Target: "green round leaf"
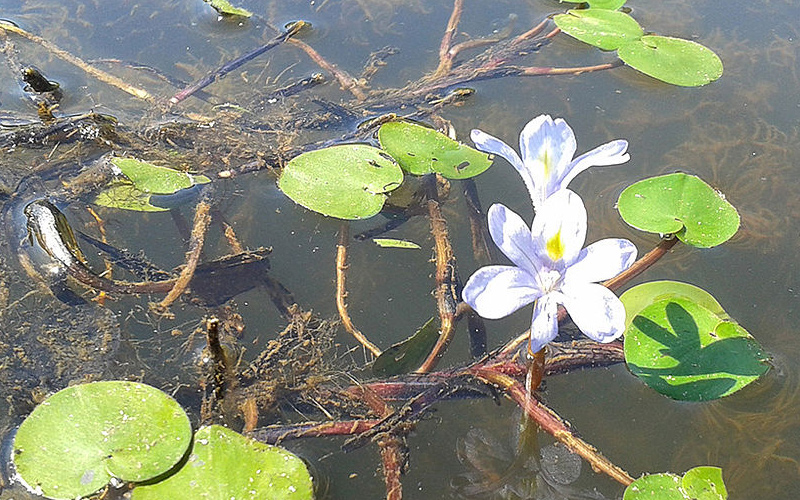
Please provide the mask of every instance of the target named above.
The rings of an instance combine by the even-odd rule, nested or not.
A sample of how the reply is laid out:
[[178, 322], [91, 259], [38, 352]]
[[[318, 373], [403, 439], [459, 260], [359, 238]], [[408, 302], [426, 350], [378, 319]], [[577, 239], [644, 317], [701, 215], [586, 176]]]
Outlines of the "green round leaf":
[[656, 302], [642, 309], [633, 319], [625, 332], [624, 351], [629, 370], [653, 389], [673, 399], [695, 401], [716, 399], [732, 394], [757, 379], [768, 370], [767, 359], [758, 343], [737, 323], [722, 318], [688, 298], [674, 298]]
[[384, 124], [379, 129], [378, 138], [382, 148], [394, 158], [404, 170], [414, 175], [422, 175], [430, 173], [438, 173], [449, 179], [463, 179], [473, 177], [487, 170], [493, 164], [488, 155], [458, 142], [435, 130], [406, 121], [396, 121]]
[[121, 381], [105, 381], [73, 386], [55, 393], [34, 409], [21, 425], [15, 437], [13, 461], [19, 476], [29, 487], [49, 498], [58, 499], [72, 499], [89, 495], [106, 485], [111, 478], [136, 482], [145, 481], [167, 472], [183, 457], [191, 442], [191, 427], [188, 417], [176, 401], [157, 389], [140, 383]]
[[689, 498], [699, 500], [726, 500], [728, 497], [727, 491], [723, 481], [722, 471], [719, 467], [703, 466], [691, 469], [685, 473], [681, 483], [683, 489], [687, 494]]
[[642, 283], [624, 292], [620, 297], [626, 311], [626, 328], [641, 310], [653, 303], [662, 300], [678, 298], [683, 298], [693, 301], [724, 320], [731, 319], [727, 313], [711, 294], [700, 288], [687, 283], [665, 280]]
[[111, 161], [134, 185], [137, 189], [145, 193], [166, 195], [175, 193], [179, 190], [189, 188], [197, 184], [204, 184], [210, 182], [209, 178], [203, 175], [195, 175], [165, 167], [157, 166], [131, 158], [114, 157]]
[[619, 47], [618, 52], [619, 58], [633, 68], [652, 77], [674, 85], [691, 87], [705, 85], [718, 79], [723, 74], [723, 65], [718, 56], [711, 50], [695, 42], [677, 38], [652, 35], [648, 35]]
[[623, 496], [623, 500], [687, 500], [687, 498], [680, 490], [681, 478], [676, 475], [667, 473], [646, 475], [637, 479], [626, 488]]
[[292, 159], [284, 168], [279, 179], [279, 188], [295, 202], [309, 209], [328, 216], [344, 219], [361, 219], [371, 217], [380, 211], [386, 199], [386, 193], [400, 186], [403, 179], [402, 171], [390, 156], [379, 149], [364, 144], [347, 144], [329, 147], [304, 153]]
[[562, 31], [583, 42], [597, 47], [603, 50], [615, 50], [624, 45], [641, 37], [644, 33], [641, 27], [632, 17], [625, 13], [617, 11], [598, 8], [591, 8], [587, 9], [573, 9], [564, 14], [554, 16], [554, 22]]
[[187, 462], [178, 472], [163, 481], [154, 484], [138, 486], [132, 491], [132, 500], [196, 499], [217, 500], [228, 500], [234, 498], [238, 500], [311, 500], [313, 496], [313, 485], [308, 470], [301, 459], [282, 448], [257, 442], [219, 425], [213, 425], [199, 429], [195, 435], [193, 447]]
[[620, 195], [618, 202], [618, 209], [621, 216], [626, 223], [640, 230], [663, 234], [675, 234], [683, 243], [702, 248], [714, 247], [730, 239], [738, 230], [740, 219], [737, 211], [725, 198], [722, 194], [716, 191], [698, 177], [682, 173], [674, 173], [640, 181], [626, 188]]

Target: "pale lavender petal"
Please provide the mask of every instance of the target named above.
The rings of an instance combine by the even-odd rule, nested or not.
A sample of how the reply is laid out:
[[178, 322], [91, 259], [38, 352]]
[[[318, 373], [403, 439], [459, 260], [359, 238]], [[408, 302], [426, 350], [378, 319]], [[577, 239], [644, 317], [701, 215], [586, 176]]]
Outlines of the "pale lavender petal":
[[621, 272], [627, 269], [635, 262], [637, 255], [637, 250], [634, 244], [627, 240], [609, 238], [594, 243], [581, 250], [577, 259], [567, 270], [564, 277], [564, 284], [594, 283], [612, 278]]
[[564, 285], [561, 290], [563, 294], [563, 304], [575, 324], [585, 335], [598, 342], [607, 343], [620, 337], [624, 331], [625, 327], [626, 312], [624, 306], [617, 296], [604, 286], [597, 284], [590, 283], [586, 284]]
[[555, 190], [564, 188], [581, 172], [593, 166], [606, 166], [622, 164], [628, 161], [630, 157], [627, 152], [628, 142], [622, 138], [602, 145], [580, 156], [570, 163], [568, 168], [561, 172]]
[[476, 312], [482, 317], [489, 319], [498, 319], [509, 315], [524, 306], [536, 300], [541, 294], [536, 284], [528, 273], [516, 267], [495, 265], [480, 268], [469, 278], [462, 292], [462, 298]]
[[564, 266], [568, 266], [577, 259], [585, 241], [587, 226], [587, 215], [585, 207], [580, 197], [575, 193], [569, 190], [563, 190], [549, 197], [538, 210], [532, 224], [531, 233], [534, 243], [534, 248], [539, 261], [549, 262], [553, 264], [552, 269], [558, 261]]
[[557, 301], [561, 294], [553, 293], [549, 293], [538, 299], [534, 305], [534, 309], [531, 326], [530, 343], [530, 351], [535, 354], [558, 335], [558, 305]]
[[559, 189], [558, 180], [565, 175], [564, 171], [570, 163], [576, 150], [576, 142], [573, 131], [565, 121], [559, 118], [554, 121], [549, 115], [542, 115], [533, 119], [525, 126], [520, 135], [520, 149], [526, 172], [522, 175], [531, 177], [530, 184], [535, 187], [536, 192], [531, 191], [531, 196], [534, 206], [538, 208], [546, 198]]
[[523, 169], [523, 162], [515, 150], [501, 140], [478, 129], [472, 129], [470, 137], [477, 149], [487, 153], [500, 155], [508, 161], [515, 169], [519, 171]]
[[517, 266], [531, 274], [536, 274], [542, 265], [536, 260], [537, 255], [534, 247], [530, 229], [519, 215], [501, 204], [493, 204], [488, 211], [488, 222], [489, 230], [493, 240], [498, 248]]

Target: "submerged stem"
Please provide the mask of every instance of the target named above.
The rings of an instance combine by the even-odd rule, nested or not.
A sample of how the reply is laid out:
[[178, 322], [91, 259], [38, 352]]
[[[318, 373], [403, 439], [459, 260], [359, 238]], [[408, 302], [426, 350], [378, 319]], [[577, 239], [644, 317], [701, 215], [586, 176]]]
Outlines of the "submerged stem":
[[347, 253], [347, 249], [349, 237], [349, 222], [343, 221], [340, 227], [339, 236], [337, 246], [336, 269], [337, 286], [336, 287], [336, 303], [340, 318], [346, 330], [359, 342], [376, 357], [381, 355], [382, 351], [354, 326], [347, 310], [346, 298], [347, 294], [346, 287]]

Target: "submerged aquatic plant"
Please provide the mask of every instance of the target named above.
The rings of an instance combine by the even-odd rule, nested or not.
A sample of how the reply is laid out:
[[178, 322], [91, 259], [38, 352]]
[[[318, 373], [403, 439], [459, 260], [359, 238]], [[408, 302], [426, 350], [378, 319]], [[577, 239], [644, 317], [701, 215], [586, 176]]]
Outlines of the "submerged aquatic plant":
[[615, 140], [599, 146], [573, 160], [577, 145], [575, 136], [571, 127], [561, 118], [552, 119], [549, 115], [543, 114], [529, 121], [520, 133], [520, 155], [506, 143], [478, 129], [471, 130], [471, 138], [479, 150], [503, 156], [520, 174], [528, 190], [534, 207], [538, 210], [549, 196], [563, 189], [581, 172], [592, 166], [604, 166], [615, 165], [627, 162], [629, 158], [627, 151], [628, 141], [621, 139]]
[[597, 342], [609, 342], [619, 337], [625, 329], [625, 308], [618, 298], [608, 289], [596, 282], [610, 278], [630, 267], [636, 258], [637, 249], [630, 241], [623, 239], [603, 239], [584, 248], [587, 226], [587, 214], [583, 203], [578, 195], [568, 190], [563, 190], [548, 198], [540, 207], [530, 229], [519, 215], [501, 204], [493, 204], [488, 213], [490, 235], [495, 243], [514, 265], [491, 265], [480, 268], [468, 280], [462, 294], [463, 298], [480, 316], [490, 319], [505, 317], [531, 302], [535, 303], [531, 326], [530, 351], [536, 353], [558, 334], [557, 304], [564, 305], [581, 331]]

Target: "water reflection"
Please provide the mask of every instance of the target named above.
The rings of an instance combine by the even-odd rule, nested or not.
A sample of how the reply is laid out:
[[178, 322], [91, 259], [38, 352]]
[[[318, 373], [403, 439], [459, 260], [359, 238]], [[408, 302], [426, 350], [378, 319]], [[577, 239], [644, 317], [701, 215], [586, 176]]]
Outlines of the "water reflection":
[[581, 475], [582, 459], [559, 444], [550, 444], [539, 449], [535, 428], [521, 424], [526, 427], [512, 443], [506, 443], [486, 429], [472, 428], [457, 443], [457, 454], [459, 461], [469, 470], [450, 481], [456, 497], [466, 499], [507, 500], [603, 500], [607, 498], [599, 492], [573, 485]]

